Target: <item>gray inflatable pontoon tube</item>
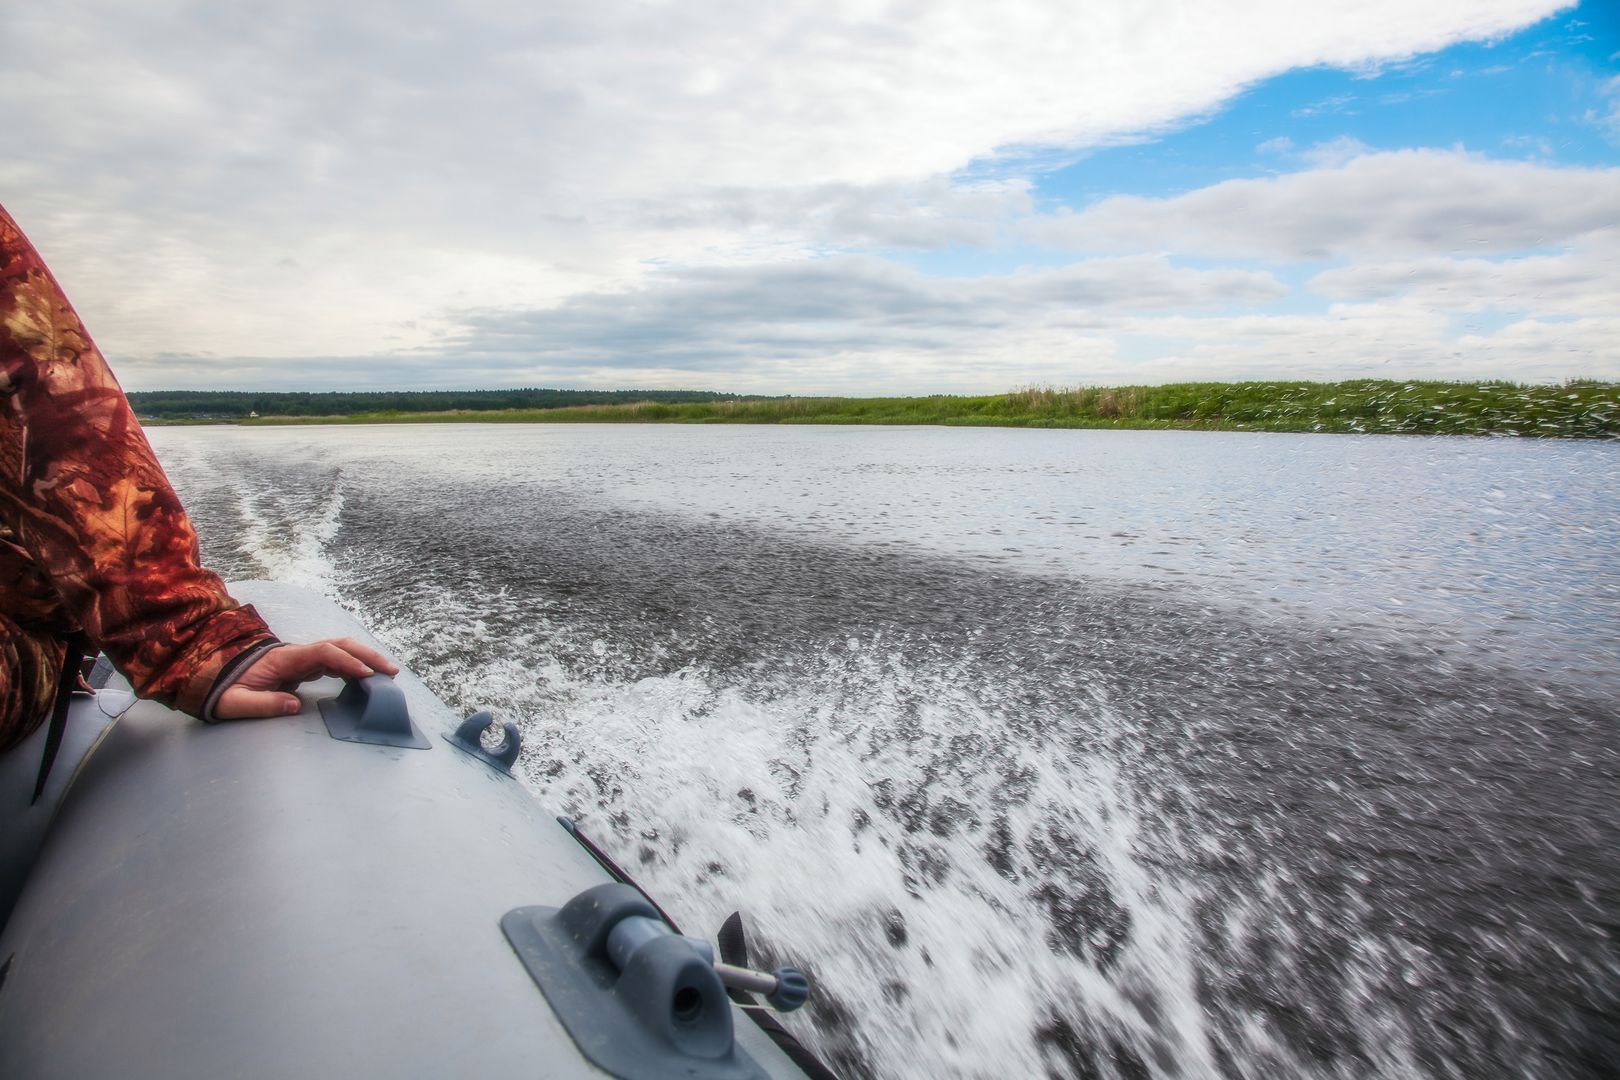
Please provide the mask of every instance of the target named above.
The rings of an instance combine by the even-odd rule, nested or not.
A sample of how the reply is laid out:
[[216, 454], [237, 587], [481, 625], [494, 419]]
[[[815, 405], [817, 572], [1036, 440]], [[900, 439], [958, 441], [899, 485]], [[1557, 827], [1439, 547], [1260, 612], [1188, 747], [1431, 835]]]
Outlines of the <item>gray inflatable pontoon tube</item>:
[[[120, 681], [74, 705], [66, 741], [41, 804], [27, 806], [38, 759], [23, 749], [0, 760], [0, 813], [10, 813], [0, 854], [0, 911], [15, 898], [0, 938], [0, 1075], [9, 1080], [85, 1078], [356, 1077], [744, 1078], [805, 1076], [726, 996], [695, 944], [675, 935], [642, 935], [633, 954], [606, 950], [617, 919], [658, 917], [639, 893], [611, 877], [510, 773], [506, 758], [453, 739], [458, 720], [416, 677], [404, 672], [354, 687], [326, 679], [301, 688], [303, 710], [288, 718], [206, 725], [150, 702], [135, 702]], [[232, 594], [255, 605], [284, 641], [370, 635], [345, 612], [321, 597], [285, 584], [234, 583]]]

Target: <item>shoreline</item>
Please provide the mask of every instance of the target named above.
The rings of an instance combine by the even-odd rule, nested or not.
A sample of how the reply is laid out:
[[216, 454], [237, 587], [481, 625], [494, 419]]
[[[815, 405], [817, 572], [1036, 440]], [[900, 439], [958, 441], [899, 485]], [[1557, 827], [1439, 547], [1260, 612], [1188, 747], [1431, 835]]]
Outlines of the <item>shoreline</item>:
[[242, 426], [413, 423], [600, 423], [898, 425], [1145, 430], [1247, 431], [1340, 434], [1432, 434], [1601, 439], [1620, 438], [1620, 383], [1574, 381], [1561, 385], [1523, 386], [1507, 383], [1401, 382], [1363, 380], [1337, 383], [1271, 382], [1062, 389], [1025, 389], [1008, 394], [970, 397], [807, 398], [635, 403], [532, 409], [414, 411], [396, 410], [337, 414], [216, 417], [141, 417], [145, 426], [237, 425]]

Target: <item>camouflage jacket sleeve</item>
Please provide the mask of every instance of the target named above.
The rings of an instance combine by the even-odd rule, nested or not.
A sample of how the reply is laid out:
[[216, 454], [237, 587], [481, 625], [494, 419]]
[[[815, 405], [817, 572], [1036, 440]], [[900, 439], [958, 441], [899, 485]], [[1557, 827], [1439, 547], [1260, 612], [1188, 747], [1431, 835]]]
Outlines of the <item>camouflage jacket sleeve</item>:
[[247, 650], [274, 639], [255, 611], [232, 600], [219, 577], [201, 566], [196, 534], [110, 370], [51, 274], [10, 216], [0, 206], [0, 607], [19, 624], [60, 634], [81, 628], [129, 679], [137, 693], [201, 716], [220, 671]]

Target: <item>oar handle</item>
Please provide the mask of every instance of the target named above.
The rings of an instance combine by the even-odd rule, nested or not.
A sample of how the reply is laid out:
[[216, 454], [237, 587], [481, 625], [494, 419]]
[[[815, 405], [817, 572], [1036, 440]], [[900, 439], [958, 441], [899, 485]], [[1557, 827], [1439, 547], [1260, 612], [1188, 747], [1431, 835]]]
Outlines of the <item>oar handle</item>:
[[769, 974], [716, 961], [714, 968], [722, 983], [727, 987], [764, 996], [769, 1004], [778, 1011], [785, 1012], [793, 1011], [803, 1005], [808, 996], [810, 987], [807, 977], [797, 969], [784, 966]]

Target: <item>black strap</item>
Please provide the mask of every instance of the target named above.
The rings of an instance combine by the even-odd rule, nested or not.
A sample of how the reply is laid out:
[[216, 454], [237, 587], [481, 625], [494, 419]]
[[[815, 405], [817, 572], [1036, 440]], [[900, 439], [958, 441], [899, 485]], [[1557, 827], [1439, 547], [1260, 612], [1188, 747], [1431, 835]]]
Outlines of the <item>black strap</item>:
[[69, 636], [58, 682], [40, 767], [30, 805], [36, 804], [44, 790], [65, 734], [66, 722], [72, 695], [79, 685], [82, 663], [90, 647], [88, 639], [80, 632]]
[[766, 1007], [756, 1004], [741, 1005], [744, 1012], [777, 1046], [782, 1052], [812, 1080], [839, 1080], [838, 1076], [807, 1047], [802, 1044]]
[[601, 848], [583, 834], [574, 821], [566, 816], [558, 816], [557, 820], [606, 872], [616, 880], [637, 890], [652, 906], [676, 934], [681, 934], [680, 929], [669, 915], [653, 897]]
[[[741, 913], [733, 912], [723, 923], [717, 935], [718, 950], [723, 963], [738, 967], [748, 967], [750, 963], [746, 936]], [[734, 990], [733, 997], [743, 992]]]

